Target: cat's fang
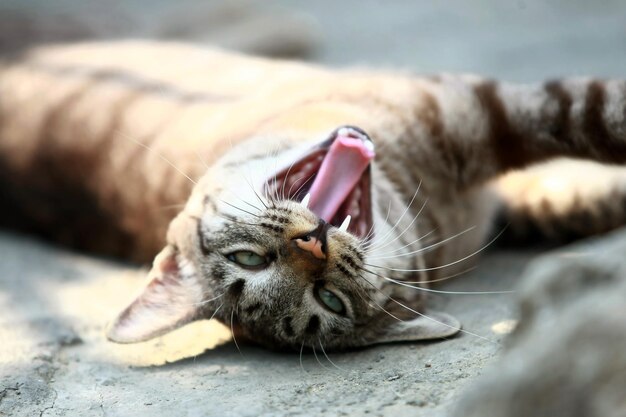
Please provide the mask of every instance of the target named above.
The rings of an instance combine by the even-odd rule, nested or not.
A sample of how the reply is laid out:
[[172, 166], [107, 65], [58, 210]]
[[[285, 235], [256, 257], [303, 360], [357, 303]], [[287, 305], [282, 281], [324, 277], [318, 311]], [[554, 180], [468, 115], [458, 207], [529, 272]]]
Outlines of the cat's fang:
[[308, 208], [309, 200], [310, 202], [310, 193], [307, 193], [301, 201], [300, 203], [304, 208]]
[[347, 215], [343, 222], [342, 223], [339, 228], [340, 231], [347, 232], [348, 228], [350, 224], [351, 219], [351, 215]]

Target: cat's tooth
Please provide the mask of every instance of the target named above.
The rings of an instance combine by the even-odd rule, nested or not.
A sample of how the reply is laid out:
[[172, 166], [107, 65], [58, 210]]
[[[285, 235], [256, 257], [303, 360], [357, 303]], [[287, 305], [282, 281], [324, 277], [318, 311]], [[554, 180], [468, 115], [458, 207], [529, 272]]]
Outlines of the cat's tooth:
[[367, 139], [364, 140], [364, 145], [366, 149], [373, 152], [374, 150], [374, 144], [371, 140]]
[[340, 225], [339, 230], [345, 232], [347, 232], [351, 219], [351, 215], [347, 215], [342, 224]]
[[300, 203], [304, 208], [308, 208], [308, 206], [310, 199], [310, 193], [307, 193], [303, 199], [302, 199]]
[[348, 136], [350, 132], [349, 128], [343, 127], [339, 129], [337, 133], [338, 136]]

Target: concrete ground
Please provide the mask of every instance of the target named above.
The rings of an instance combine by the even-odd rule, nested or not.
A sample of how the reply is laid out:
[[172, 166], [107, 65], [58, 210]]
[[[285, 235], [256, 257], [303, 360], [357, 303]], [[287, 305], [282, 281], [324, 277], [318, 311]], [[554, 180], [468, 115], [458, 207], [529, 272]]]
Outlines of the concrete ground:
[[[212, 322], [199, 322], [152, 342], [122, 347], [105, 341], [102, 330], [106, 322], [130, 300], [143, 283], [143, 273], [134, 266], [72, 253], [27, 237], [0, 232], [0, 415], [22, 416], [103, 415], [107, 416], [178, 415], [252, 416], [263, 415], [290, 416], [320, 415], [445, 416], [461, 392], [497, 357], [510, 320], [517, 318], [515, 295], [455, 295], [436, 297], [432, 302], [461, 319], [468, 332], [450, 340], [436, 343], [386, 345], [349, 353], [326, 356], [277, 354], [247, 345], [236, 346], [229, 338], [229, 331]], [[594, 74], [604, 76], [623, 76], [626, 65], [626, 7], [618, 0], [593, 2], [560, 0], [503, 2], [474, 0], [458, 5], [451, 2], [379, 1], [271, 1], [270, 6], [287, 13], [298, 12], [317, 36], [311, 60], [331, 65], [359, 65], [400, 67], [423, 72], [470, 71], [525, 81], [569, 74]], [[451, 290], [506, 290], [515, 288], [524, 266], [538, 254], [538, 250], [498, 251], [489, 252], [478, 269], [444, 287]], [[152, 18], [168, 14], [165, 0], [149, 3], [137, 0], [114, 3], [138, 25], [124, 28], [136, 37]], [[40, 0], [6, 1], [13, 7], [36, 10], [43, 7], [80, 8], [76, 2], [60, 1], [54, 6]], [[199, 2], [186, 0], [179, 9]]]
[[[152, 342], [126, 346], [108, 343], [102, 334], [105, 323], [131, 299], [144, 283], [144, 274], [136, 268], [73, 253], [17, 235], [0, 234], [0, 245], [2, 278], [0, 286], [2, 389], [0, 396], [0, 414], [31, 416], [45, 411], [43, 415], [105, 415], [109, 416], [176, 415], [254, 416], [263, 415], [318, 415], [325, 412], [342, 415], [443, 415], [459, 389], [474, 378], [498, 351], [506, 323], [516, 316], [510, 295], [489, 295], [441, 296], [434, 300], [436, 306], [461, 318], [468, 333], [444, 342], [389, 345], [348, 353], [324, 355], [279, 354], [248, 345], [232, 343], [227, 329], [214, 322], [199, 322]], [[488, 256], [482, 267], [445, 288], [453, 290], [508, 289], [513, 288], [521, 270], [531, 255], [499, 251]]]

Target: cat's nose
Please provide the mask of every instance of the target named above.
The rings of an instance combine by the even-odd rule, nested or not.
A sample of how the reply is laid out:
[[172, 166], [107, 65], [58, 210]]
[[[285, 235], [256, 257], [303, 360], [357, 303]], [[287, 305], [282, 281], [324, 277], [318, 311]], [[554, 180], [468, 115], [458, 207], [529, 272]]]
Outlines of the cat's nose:
[[326, 255], [327, 245], [326, 238], [328, 229], [330, 225], [322, 220], [320, 222], [317, 228], [305, 234], [292, 239], [292, 240], [296, 247], [302, 251], [310, 253], [315, 258], [321, 260], [326, 260]]
[[294, 239], [297, 247], [306, 252], [310, 252], [315, 258], [322, 260], [326, 260], [326, 255], [323, 246], [322, 242], [318, 239], [314, 237], [307, 236], [303, 238]]

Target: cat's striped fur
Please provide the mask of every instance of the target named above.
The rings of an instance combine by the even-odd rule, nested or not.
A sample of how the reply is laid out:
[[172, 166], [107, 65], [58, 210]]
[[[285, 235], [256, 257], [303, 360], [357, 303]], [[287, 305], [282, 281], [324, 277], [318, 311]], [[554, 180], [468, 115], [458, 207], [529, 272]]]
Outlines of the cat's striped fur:
[[[151, 258], [166, 244], [151, 273], [154, 279], [140, 303], [131, 304], [114, 326], [112, 338], [125, 342], [152, 337], [190, 320], [213, 315], [261, 343], [278, 347], [325, 346], [339, 348], [393, 340], [430, 338], [451, 335], [459, 325], [451, 318], [434, 312], [435, 321], [420, 317], [400, 327], [390, 316], [406, 318], [424, 310], [420, 291], [388, 281], [419, 282], [419, 287], [467, 268], [484, 244], [497, 206], [490, 182], [506, 172], [563, 155], [616, 164], [626, 163], [626, 82], [617, 80], [573, 79], [530, 85], [512, 85], [472, 76], [448, 75], [421, 77], [406, 74], [359, 71], [331, 71], [299, 64], [246, 57], [171, 43], [121, 42], [40, 48], [2, 64], [0, 71], [0, 217], [4, 223], [30, 228], [79, 247], [144, 261]], [[349, 321], [301, 306], [307, 283], [295, 290], [270, 286], [254, 287], [249, 271], [235, 272], [225, 260], [210, 257], [237, 240], [269, 240], [279, 247], [283, 239], [316, 227], [315, 216], [294, 202], [269, 200], [262, 195], [264, 181], [343, 125], [358, 126], [370, 135], [378, 153], [371, 167], [374, 225], [373, 238], [365, 243], [334, 228], [329, 228], [329, 258], [317, 275], [331, 274], [331, 280], [352, 282], [340, 292], [352, 293]], [[549, 192], [530, 202], [518, 201], [524, 195], [506, 194], [511, 211], [532, 213], [533, 222], [541, 224], [554, 196]], [[585, 206], [585, 187], [578, 182], [578, 198], [560, 208], [560, 219]], [[275, 270], [271, 274], [298, 278], [314, 267], [307, 263]], [[609, 216], [596, 215], [599, 231], [624, 219], [623, 206]], [[174, 214], [171, 205], [184, 204], [197, 182], [187, 206], [165, 232]], [[622, 191], [623, 176], [616, 175], [608, 189]], [[278, 252], [277, 258], [297, 264], [296, 254]], [[147, 322], [138, 304], [151, 306], [151, 322]], [[251, 223], [253, 228], [238, 236], [236, 228]], [[292, 298], [272, 299], [281, 290]], [[411, 306], [408, 311], [390, 298]]]

